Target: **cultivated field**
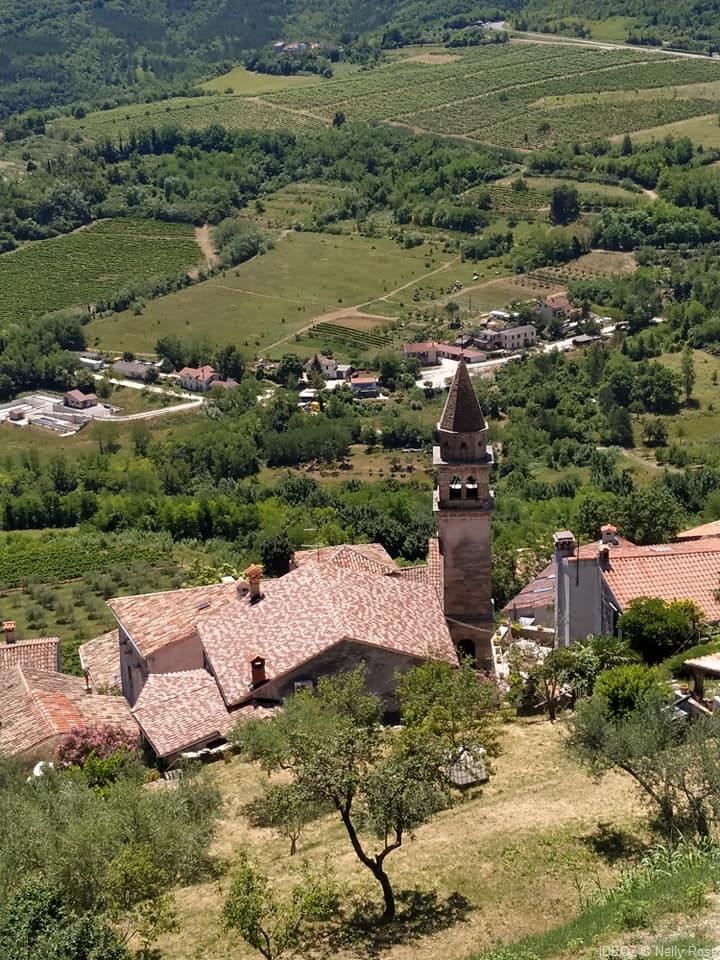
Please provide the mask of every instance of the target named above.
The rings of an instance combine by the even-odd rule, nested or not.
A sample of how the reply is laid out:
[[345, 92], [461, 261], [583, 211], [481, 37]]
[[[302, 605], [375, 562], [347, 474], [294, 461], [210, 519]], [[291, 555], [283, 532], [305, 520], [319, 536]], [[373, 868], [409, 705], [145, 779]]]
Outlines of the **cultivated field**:
[[442, 268], [452, 260], [452, 255], [421, 248], [405, 251], [394, 241], [353, 236], [293, 233], [280, 239], [272, 251], [209, 281], [148, 303], [142, 315], [126, 312], [93, 321], [88, 328], [89, 341], [111, 350], [152, 351], [158, 338], [171, 332], [181, 336], [207, 336], [213, 343], [234, 342], [251, 354], [264, 355], [274, 343], [280, 353], [292, 351], [295, 334], [324, 314], [359, 305]]
[[[578, 912], [581, 892], [589, 893], [597, 882], [608, 883], [623, 863], [610, 864], [604, 856], [600, 822], [632, 830], [638, 811], [632, 784], [617, 775], [596, 784], [563, 755], [561, 729], [541, 720], [515, 722], [503, 728], [503, 754], [496, 760], [496, 773], [488, 786], [418, 830], [416, 836], [386, 862], [398, 891], [418, 890], [436, 899], [435, 921], [428, 921], [425, 930], [403, 940], [400, 931], [364, 931], [355, 943], [351, 939], [335, 949], [320, 944], [306, 956], [395, 960], [433, 960], [465, 957], [471, 952], [552, 928]], [[299, 841], [297, 857], [289, 858], [287, 841], [280, 840], [269, 830], [250, 829], [239, 808], [260, 792], [267, 779], [258, 768], [237, 761], [212, 768], [227, 802], [215, 850], [231, 864], [244, 849], [284, 888], [306, 855], [317, 868], [326, 854], [351, 896], [377, 899], [377, 892], [357, 862], [342, 829], [331, 816], [311, 826]], [[228, 879], [177, 892], [181, 928], [159, 945], [167, 960], [248, 960], [256, 955], [235, 936], [226, 936], [220, 928], [219, 913]], [[451, 902], [456, 904], [455, 921], [449, 918]]]
[[[720, 65], [707, 60], [680, 60], [670, 55], [629, 50], [602, 50], [589, 47], [540, 43], [479, 48], [464, 52], [460, 61], [432, 65], [401, 60], [363, 75], [296, 90], [283, 91], [263, 97], [264, 102], [302, 110], [328, 122], [339, 108], [351, 119], [378, 120], [401, 123], [415, 129], [468, 137], [479, 141], [523, 148], [539, 147], [567, 141], [569, 135], [578, 140], [630, 132], [663, 122], [672, 122], [710, 112], [715, 102], [703, 85], [720, 80]], [[548, 98], [598, 94], [604, 91], [650, 91], [642, 95], [607, 98], [593, 105], [593, 110], [571, 101], [549, 105]], [[663, 91], [669, 87], [683, 88], [676, 97], [668, 97]]]
[[606, 136], [615, 136], [717, 113], [715, 85], [720, 81], [720, 64], [709, 60], [682, 59], [657, 50], [603, 49], [569, 43], [522, 43], [464, 49], [448, 55], [397, 56], [374, 70], [353, 72], [341, 69], [333, 79], [264, 77], [239, 69], [206, 83], [210, 95], [197, 98], [175, 98], [156, 104], [142, 104], [93, 113], [79, 120], [60, 119], [51, 126], [56, 137], [79, 134], [91, 139], [124, 134], [132, 128], [172, 123], [191, 128], [219, 122], [231, 128], [271, 128], [302, 129], [331, 123], [336, 111], [342, 111], [349, 120], [382, 121], [446, 135], [461, 135], [472, 140], [523, 149]]
[[202, 259], [190, 225], [116, 219], [103, 221], [58, 238], [28, 243], [14, 252], [0, 256], [0, 321], [22, 321], [53, 310], [88, 304], [118, 292], [127, 284], [180, 274]]

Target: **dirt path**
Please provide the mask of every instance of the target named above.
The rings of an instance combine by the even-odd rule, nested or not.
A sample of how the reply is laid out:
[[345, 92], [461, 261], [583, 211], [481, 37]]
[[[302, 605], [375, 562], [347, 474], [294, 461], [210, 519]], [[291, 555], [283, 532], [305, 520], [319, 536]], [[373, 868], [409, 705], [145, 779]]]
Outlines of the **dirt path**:
[[623, 447], [622, 452], [624, 456], [647, 469], [654, 471], [664, 470], [665, 467], [644, 458], [631, 449]]

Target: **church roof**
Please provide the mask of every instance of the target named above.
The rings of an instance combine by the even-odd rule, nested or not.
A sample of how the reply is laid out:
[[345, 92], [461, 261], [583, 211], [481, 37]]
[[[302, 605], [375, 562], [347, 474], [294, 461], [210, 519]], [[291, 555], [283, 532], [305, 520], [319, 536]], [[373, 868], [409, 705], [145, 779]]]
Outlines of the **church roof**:
[[486, 429], [487, 425], [478, 400], [472, 385], [465, 361], [461, 359], [458, 364], [454, 378], [451, 385], [439, 425], [441, 430], [457, 433], [473, 433]]

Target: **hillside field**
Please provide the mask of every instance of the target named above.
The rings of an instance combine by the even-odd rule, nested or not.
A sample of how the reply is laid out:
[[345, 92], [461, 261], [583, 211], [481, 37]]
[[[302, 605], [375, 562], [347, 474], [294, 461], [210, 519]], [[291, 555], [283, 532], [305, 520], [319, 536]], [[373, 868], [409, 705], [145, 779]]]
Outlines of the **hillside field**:
[[88, 304], [118, 292], [127, 284], [169, 276], [177, 276], [201, 260], [201, 253], [195, 240], [193, 226], [153, 221], [115, 219], [101, 222], [54, 239], [31, 242], [10, 253], [0, 256], [0, 320], [18, 322], [55, 310]]
[[[467, 796], [456, 806], [416, 831], [416, 837], [387, 860], [388, 870], [406, 904], [410, 891], [420, 891], [437, 902], [435, 919], [424, 931], [410, 920], [405, 940], [401, 930], [364, 929], [356, 941], [347, 936], [341, 945], [318, 944], [314, 957], [359, 960], [374, 957], [386, 960], [435, 960], [439, 957], [462, 958], [477, 950], [514, 941], [526, 933], [546, 931], [578, 912], [580, 893], [589, 894], [598, 882], [607, 884], [623, 865], [622, 859], [611, 864], [603, 854], [601, 822], [613, 822], [632, 850], [641, 839], [635, 833], [638, 810], [633, 788], [625, 778], [614, 775], [597, 784], [564, 755], [561, 726], [537, 720], [514, 722], [504, 727], [495, 773], [488, 786]], [[245, 850], [267, 870], [275, 882], [285, 885], [307, 856], [317, 868], [326, 854], [349, 895], [377, 901], [377, 891], [355, 859], [342, 828], [332, 816], [310, 825], [299, 841], [296, 858], [288, 857], [288, 843], [269, 830], [251, 829], [240, 811], [243, 804], [259, 794], [268, 777], [258, 768], [235, 759], [212, 769], [227, 803], [214, 849], [233, 864], [240, 850]], [[237, 937], [223, 934], [218, 916], [228, 879], [207, 883], [177, 892], [181, 928], [160, 943], [161, 952], [170, 960], [249, 960], [256, 955]]]
[[445, 267], [452, 261], [452, 255], [420, 247], [407, 251], [389, 239], [293, 232], [279, 240], [273, 250], [216, 278], [148, 303], [141, 316], [129, 311], [93, 321], [87, 328], [89, 342], [110, 350], [152, 351], [158, 338], [172, 332], [180, 336], [207, 336], [213, 343], [236, 342], [245, 352], [262, 354], [277, 341], [285, 342], [280, 352], [291, 351], [295, 334], [315, 318], [332, 311], [343, 311]]
[[656, 49], [604, 49], [570, 43], [512, 43], [454, 50], [451, 56], [397, 55], [371, 71], [342, 71], [328, 81], [317, 77], [261, 77], [238, 68], [205, 84], [210, 96], [179, 98], [91, 113], [81, 119], [60, 119], [50, 125], [53, 136], [98, 139], [128, 134], [129, 129], [175, 123], [187, 128], [220, 123], [232, 128], [268, 128], [303, 129], [330, 124], [338, 110], [349, 120], [402, 124], [414, 130], [464, 137], [480, 142], [522, 149], [542, 148], [567, 141], [616, 136], [717, 113], [716, 83], [720, 82], [720, 64], [709, 59], [683, 59]]

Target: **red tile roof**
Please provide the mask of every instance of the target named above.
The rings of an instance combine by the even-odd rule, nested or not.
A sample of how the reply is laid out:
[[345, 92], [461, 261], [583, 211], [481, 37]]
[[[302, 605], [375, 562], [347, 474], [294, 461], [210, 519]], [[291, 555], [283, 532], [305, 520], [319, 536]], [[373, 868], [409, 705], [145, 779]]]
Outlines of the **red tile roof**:
[[108, 601], [108, 605], [141, 654], [146, 657], [166, 646], [196, 635], [196, 624], [206, 616], [222, 608], [237, 598], [237, 586], [233, 583], [219, 583], [210, 585], [129, 597], [114, 598]]
[[206, 381], [217, 375], [216, 372], [212, 366], [208, 365], [204, 365], [198, 368], [184, 367], [179, 372], [179, 376], [189, 376], [197, 379], [201, 381]]
[[343, 568], [372, 573], [380, 575], [397, 573], [399, 569], [382, 545], [376, 544], [363, 544], [331, 546], [296, 551], [293, 556], [294, 566], [299, 567], [309, 563], [330, 563]]
[[0, 753], [14, 755], [38, 750], [76, 725], [118, 725], [137, 733], [137, 726], [132, 717], [127, 701], [122, 697], [87, 694], [83, 679], [53, 672], [42, 671], [20, 665], [0, 674]]
[[10, 644], [0, 644], [0, 673], [10, 669], [18, 664], [29, 667], [50, 672], [57, 672], [60, 667], [60, 638], [42, 638], [20, 641]]
[[707, 537], [713, 537], [720, 536], [720, 520], [716, 520], [711, 522], [685, 530], [676, 535], [675, 539], [679, 541], [692, 540]]
[[456, 653], [437, 597], [426, 585], [412, 583], [399, 577], [347, 570], [330, 563], [316, 564], [309, 563], [281, 578], [263, 583], [264, 599], [255, 604], [238, 603], [204, 618], [197, 626], [208, 659], [228, 706], [239, 704], [251, 695], [251, 660], [259, 655], [264, 657], [268, 679], [276, 679], [345, 640], [352, 640], [420, 659], [436, 659], [457, 663]]
[[214, 678], [203, 669], [183, 672], [163, 674], [150, 674], [132, 711], [145, 736], [159, 757], [166, 757], [191, 747], [222, 737], [236, 723], [236, 718], [229, 713]]
[[81, 666], [88, 671], [94, 688], [105, 690], [121, 686], [119, 641], [118, 628], [79, 646], [79, 653]]
[[620, 607], [624, 608], [634, 599], [645, 596], [658, 597], [667, 601], [678, 599], [691, 599], [698, 604], [709, 622], [720, 622], [720, 605], [715, 597], [720, 581], [720, 537], [668, 544], [615, 548], [610, 551], [608, 562], [603, 569], [603, 576]]

